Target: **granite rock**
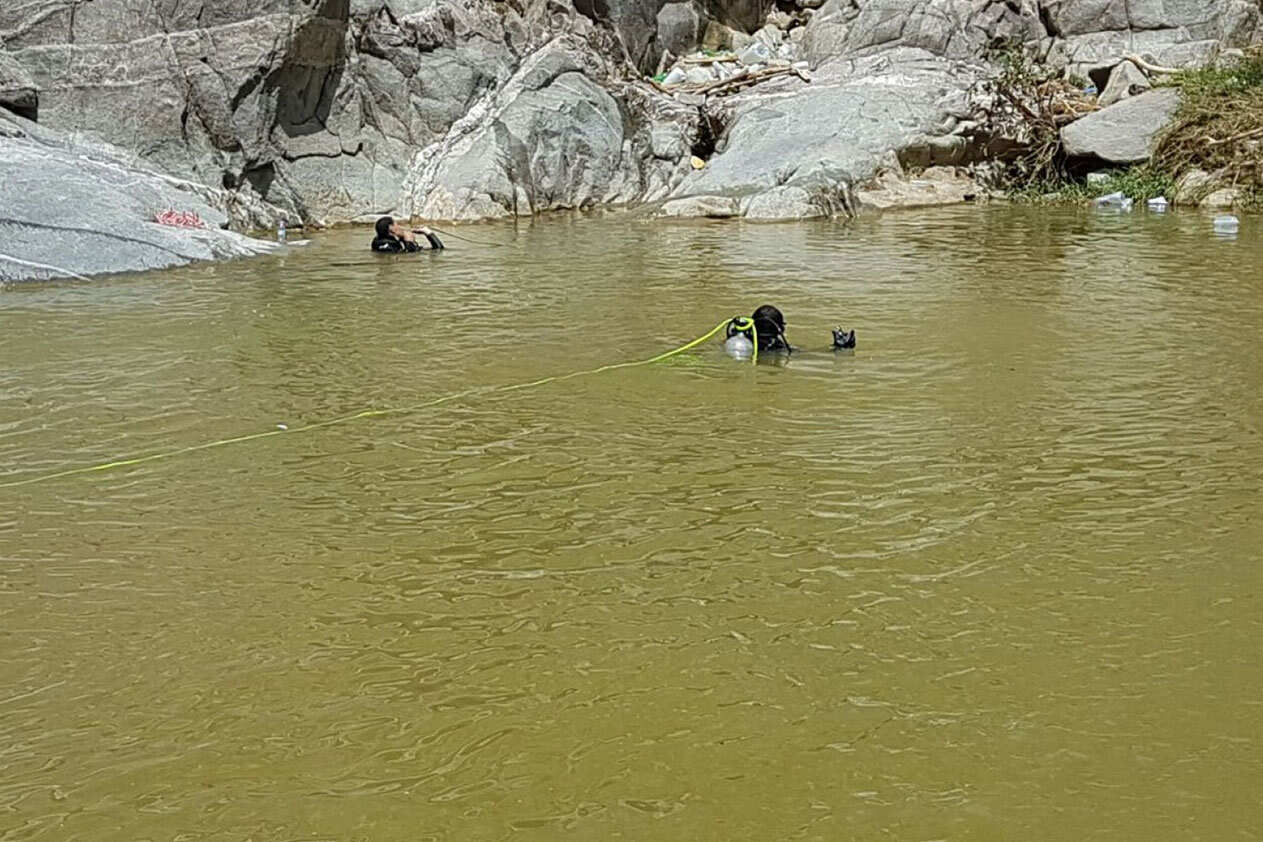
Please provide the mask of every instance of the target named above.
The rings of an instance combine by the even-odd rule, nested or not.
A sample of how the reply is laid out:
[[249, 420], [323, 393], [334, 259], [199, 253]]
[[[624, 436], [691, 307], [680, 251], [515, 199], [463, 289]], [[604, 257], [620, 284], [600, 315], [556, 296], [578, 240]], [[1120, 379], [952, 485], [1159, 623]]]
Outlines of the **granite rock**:
[[[198, 261], [246, 256], [273, 251], [279, 246], [226, 230], [231, 223], [241, 227], [276, 224], [280, 211], [226, 191], [166, 175], [148, 168], [127, 151], [72, 138], [0, 111], [0, 182], [6, 186], [0, 209], [0, 281], [82, 277], [97, 274], [161, 268]], [[195, 215], [205, 224], [199, 228], [172, 227], [154, 222], [156, 214], [168, 210]]]
[[1179, 91], [1174, 88], [1160, 88], [1129, 98], [1109, 107], [1090, 114], [1064, 127], [1060, 133], [1066, 153], [1071, 156], [1096, 158], [1110, 163], [1125, 164], [1146, 161], [1150, 157], [1155, 136], [1171, 119], [1179, 103]]

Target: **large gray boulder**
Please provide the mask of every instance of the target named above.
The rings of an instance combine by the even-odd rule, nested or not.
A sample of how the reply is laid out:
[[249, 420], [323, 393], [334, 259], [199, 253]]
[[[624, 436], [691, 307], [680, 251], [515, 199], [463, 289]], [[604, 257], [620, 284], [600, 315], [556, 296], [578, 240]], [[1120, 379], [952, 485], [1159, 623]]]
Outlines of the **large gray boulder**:
[[[272, 225], [277, 218], [277, 209], [251, 203], [242, 204], [236, 195], [148, 170], [127, 152], [102, 145], [76, 141], [18, 117], [0, 114], [0, 181], [4, 186], [0, 209], [0, 281], [57, 278], [168, 267], [198, 261], [259, 254], [277, 248], [274, 244], [252, 239], [226, 229], [227, 225]], [[205, 223], [205, 228], [172, 227], [154, 222], [156, 214], [168, 210], [195, 215]]]
[[690, 151], [689, 140], [696, 128], [697, 112], [628, 85], [619, 98], [593, 81], [592, 57], [580, 49], [580, 42], [562, 39], [531, 55], [515, 75], [456, 122], [444, 137], [416, 153], [400, 204], [400, 213], [428, 218], [469, 219], [536, 213], [540, 211], [588, 207], [604, 203], [633, 201], [665, 194]]
[[848, 5], [854, 10], [841, 51], [853, 55], [866, 55], [896, 47], [919, 48], [937, 56], [957, 59], [975, 59], [991, 44], [1001, 39], [1033, 41], [1045, 36], [1036, 4], [1030, 0], [1019, 2], [1002, 2], [971, 0], [854, 0], [849, 4], [837, 4], [845, 18]]
[[1179, 104], [1179, 91], [1174, 88], [1159, 88], [1129, 98], [1109, 107], [1088, 115], [1064, 127], [1061, 131], [1061, 138], [1066, 154], [1074, 157], [1094, 157], [1107, 162], [1125, 164], [1147, 161], [1152, 153], [1155, 135], [1169, 123]]
[[687, 175], [673, 191], [672, 197], [727, 196], [741, 198], [745, 212], [764, 219], [799, 218], [854, 210], [850, 191], [872, 177], [889, 154], [925, 143], [926, 136], [939, 134], [972, 77], [958, 74], [949, 63], [918, 50], [903, 50], [858, 63], [849, 74], [833, 77], [818, 76], [810, 86], [800, 82], [779, 94], [738, 99], [723, 118], [728, 126], [717, 153], [700, 171]]
[[1065, 64], [1069, 72], [1090, 78], [1103, 90], [1111, 69], [1128, 54], [1141, 55], [1156, 64], [1171, 67], [1197, 66], [1212, 60], [1222, 47], [1245, 47], [1263, 38], [1263, 24], [1258, 0], [1066, 0], [1059, 2], [1040, 0], [1042, 15], [1052, 39], [1050, 57]]
[[1259, 23], [1259, 4], [1250, 0], [1061, 0], [1057, 2], [1042, 0], [1041, 6], [1052, 35], [1063, 37], [1100, 33], [1135, 31], [1165, 31], [1182, 40], [1215, 40], [1227, 42], [1253, 38]]
[[[371, 217], [398, 208], [413, 152], [446, 136], [452, 126], [513, 73], [527, 55], [566, 28], [592, 34], [594, 26], [556, 0], [531, 0], [526, 15], [488, 0], [321, 0], [300, 3], [293, 0], [155, 3], [150, 0], [97, 0], [90, 4], [33, 4], [0, 4], [0, 38], [40, 93], [40, 120], [44, 124], [138, 152], [154, 167], [181, 177], [251, 193], [287, 208], [292, 215], [320, 223]], [[617, 42], [594, 39], [589, 51], [609, 54]]]
[[702, 4], [696, 0], [687, 0], [687, 2], [667, 3], [657, 14], [657, 45], [660, 50], [665, 50], [678, 57], [695, 50], [705, 34], [710, 18]]
[[286, 177], [283, 163], [315, 156], [338, 157], [349, 147], [358, 148], [360, 138], [339, 136], [348, 123], [359, 124], [345, 111], [346, 7], [332, 0], [310, 6], [284, 1], [158, 4], [143, 0], [98, 0], [89, 4], [4, 4], [0, 9], [0, 35], [40, 92], [40, 124], [141, 153], [150, 165], [178, 176], [211, 184], [247, 185], [257, 193], [282, 200], [298, 215], [306, 210], [300, 179]]
[[622, 44], [626, 60], [641, 73], [652, 73], [657, 63], [660, 51], [657, 47], [657, 15], [666, 0], [575, 0], [574, 7], [594, 22], [610, 24]]

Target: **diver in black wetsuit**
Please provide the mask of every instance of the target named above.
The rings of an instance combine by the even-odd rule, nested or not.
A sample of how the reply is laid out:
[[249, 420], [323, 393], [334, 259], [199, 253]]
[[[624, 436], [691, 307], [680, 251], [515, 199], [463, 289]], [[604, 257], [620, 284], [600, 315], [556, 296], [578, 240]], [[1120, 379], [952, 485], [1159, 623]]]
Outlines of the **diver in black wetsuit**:
[[437, 236], [427, 228], [423, 227], [416, 232], [425, 235], [428, 242], [428, 247], [417, 243], [413, 232], [396, 223], [391, 216], [383, 216], [375, 224], [376, 236], [372, 242], [371, 247], [374, 252], [385, 253], [410, 253], [428, 249], [439, 250], [446, 248]]
[[[725, 349], [732, 355], [739, 358], [750, 356], [754, 350], [754, 338], [757, 337], [757, 349], [759, 353], [774, 351], [793, 352], [797, 349], [790, 345], [785, 334], [786, 322], [780, 310], [772, 305], [762, 305], [748, 318], [736, 317], [727, 324], [725, 336]], [[856, 346], [855, 330], [844, 331], [840, 328], [834, 328], [832, 350], [853, 350]]]
[[[745, 323], [753, 325], [758, 343], [758, 350], [762, 352], [778, 350], [793, 351], [785, 336], [785, 320], [780, 310], [772, 305], [763, 305], [757, 309]], [[726, 338], [730, 339], [735, 336], [743, 336], [749, 343], [752, 332], [749, 327], [739, 327], [735, 318], [727, 327]]]

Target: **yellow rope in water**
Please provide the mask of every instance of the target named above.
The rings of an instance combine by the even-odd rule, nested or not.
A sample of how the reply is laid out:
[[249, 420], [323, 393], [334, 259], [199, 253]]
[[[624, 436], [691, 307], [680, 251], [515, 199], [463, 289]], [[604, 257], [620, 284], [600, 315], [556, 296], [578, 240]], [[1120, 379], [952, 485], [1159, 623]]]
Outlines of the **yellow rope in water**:
[[[171, 458], [181, 455], [281, 435], [290, 435], [333, 426], [361, 419], [414, 412], [472, 395], [517, 391], [583, 376], [656, 363], [691, 349], [710, 339], [734, 320], [726, 319], [704, 335], [672, 350], [648, 359], [605, 365], [595, 368], [542, 378], [524, 383], [469, 389], [432, 400], [403, 407], [364, 410], [350, 415], [313, 423], [291, 429], [278, 429], [228, 438], [191, 446], [43, 475], [15, 481], [0, 483], [0, 488], [10, 488], [40, 483], [70, 476], [103, 471]], [[757, 331], [755, 337], [755, 360], [757, 360]]]

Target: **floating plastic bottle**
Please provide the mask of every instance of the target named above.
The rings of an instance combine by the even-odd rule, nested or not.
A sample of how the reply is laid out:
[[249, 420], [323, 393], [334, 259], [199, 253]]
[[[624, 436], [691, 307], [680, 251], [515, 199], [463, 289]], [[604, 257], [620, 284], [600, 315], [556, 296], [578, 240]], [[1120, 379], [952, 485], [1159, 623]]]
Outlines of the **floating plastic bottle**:
[[1150, 198], [1147, 202], [1147, 207], [1152, 211], [1160, 213], [1165, 212], [1169, 204], [1163, 195], [1154, 198]]
[[1125, 195], [1121, 192], [1115, 192], [1099, 197], [1095, 200], [1097, 208], [1115, 208], [1121, 211], [1130, 211], [1133, 205], [1133, 200]]
[[1213, 225], [1215, 233], [1237, 233], [1239, 229], [1239, 219], [1234, 215], [1227, 214], [1214, 216]]

